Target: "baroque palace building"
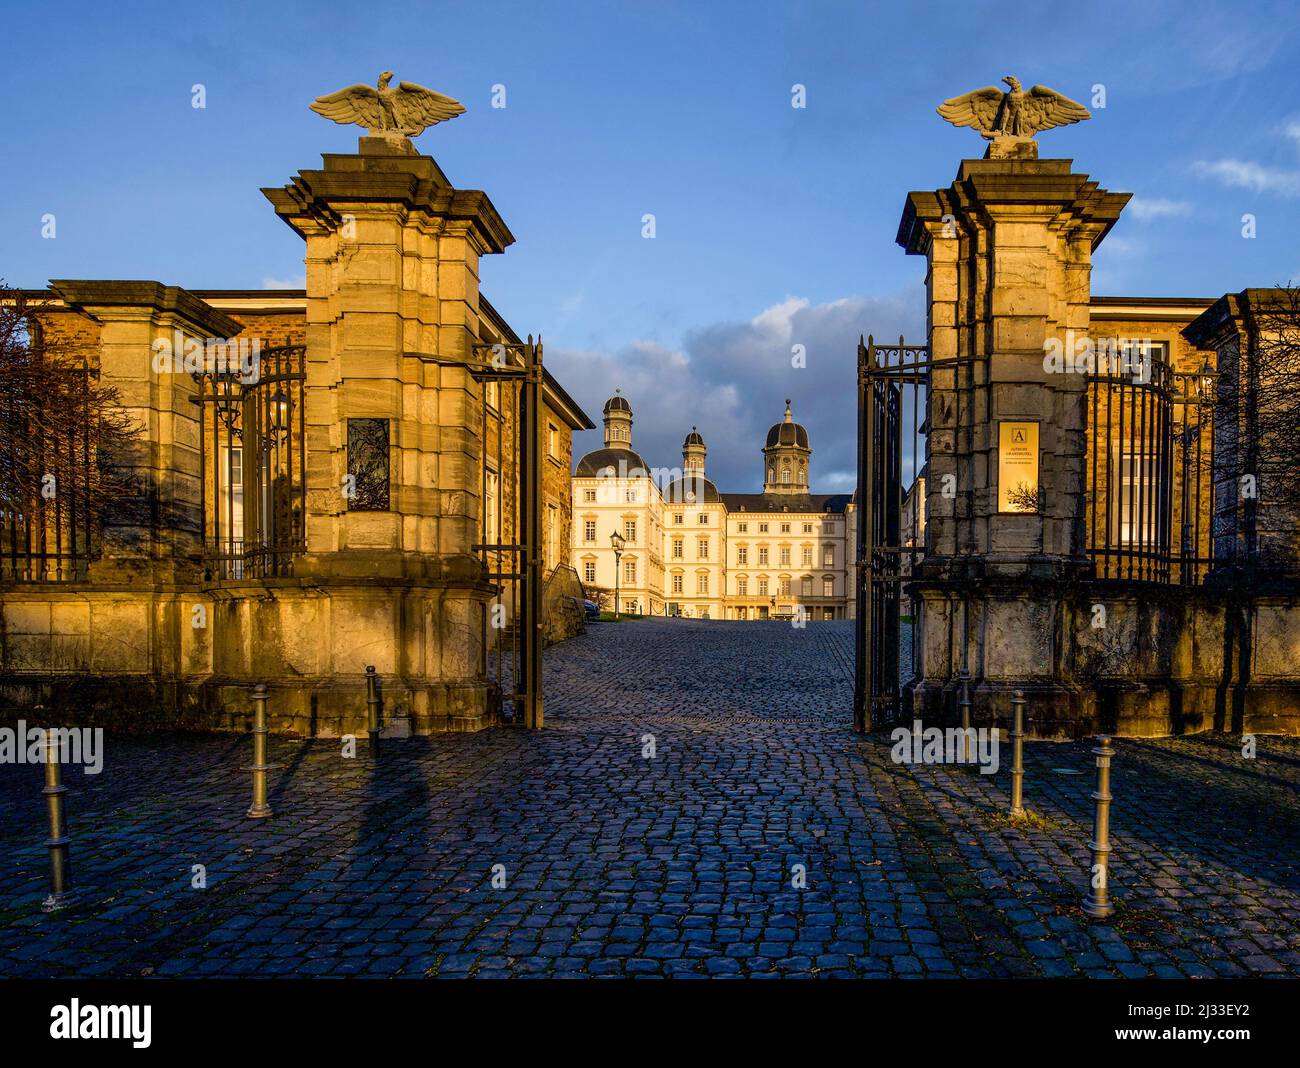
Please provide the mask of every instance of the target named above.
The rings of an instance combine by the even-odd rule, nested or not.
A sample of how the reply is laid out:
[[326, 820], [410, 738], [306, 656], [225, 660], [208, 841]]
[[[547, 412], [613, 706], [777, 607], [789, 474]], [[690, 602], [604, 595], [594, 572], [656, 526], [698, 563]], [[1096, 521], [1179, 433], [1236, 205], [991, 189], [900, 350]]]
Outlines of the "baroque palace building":
[[[604, 446], [580, 458], [573, 479], [573, 540], [571, 558], [588, 590], [613, 591], [617, 582], [620, 609], [631, 614], [674, 615], [703, 619], [759, 620], [766, 619], [824, 620], [852, 618], [854, 605], [853, 556], [855, 508], [851, 494], [814, 494], [809, 490], [811, 450], [807, 429], [794, 421], [788, 400], [783, 419], [770, 428], [763, 447], [763, 488], [761, 493], [723, 493], [705, 473], [706, 443], [696, 427], [684, 438], [681, 468], [652, 468], [632, 446], [633, 411], [627, 399], [618, 392], [604, 404]], [[616, 552], [611, 536], [616, 533], [623, 541]]]

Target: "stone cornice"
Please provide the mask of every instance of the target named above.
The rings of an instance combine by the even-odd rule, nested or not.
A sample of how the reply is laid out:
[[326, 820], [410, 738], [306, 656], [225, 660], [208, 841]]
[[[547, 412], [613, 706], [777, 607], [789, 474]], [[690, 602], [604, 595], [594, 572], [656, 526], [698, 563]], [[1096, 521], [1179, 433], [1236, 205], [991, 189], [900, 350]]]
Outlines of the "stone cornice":
[[440, 219], [460, 221], [471, 229], [484, 253], [501, 253], [515, 239], [485, 192], [452, 188], [435, 161], [425, 155], [369, 154], [365, 155], [326, 155], [324, 170], [303, 170], [284, 186], [261, 189], [280, 217], [301, 236], [338, 227], [340, 220], [339, 204], [371, 203], [400, 206], [410, 213], [424, 213]]
[[50, 287], [71, 309], [102, 322], [107, 310], [132, 308], [175, 317], [199, 336], [229, 338], [238, 335], [243, 328], [242, 324], [183, 288], [149, 280], [51, 280]]
[[928, 226], [942, 223], [947, 214], [959, 219], [990, 207], [1045, 206], [1070, 215], [1079, 225], [1094, 228], [1089, 240], [1095, 250], [1117, 220], [1132, 194], [1107, 192], [1085, 175], [1071, 173], [1071, 160], [963, 160], [953, 184], [944, 190], [909, 192], [895, 240], [909, 255], [927, 254], [932, 239]]
[[1279, 315], [1300, 317], [1300, 306], [1281, 289], [1249, 288], [1237, 293], [1228, 293], [1217, 300], [1181, 332], [1190, 343], [1201, 349], [1216, 349], [1224, 340], [1233, 339], [1248, 330], [1248, 325], [1259, 315]]

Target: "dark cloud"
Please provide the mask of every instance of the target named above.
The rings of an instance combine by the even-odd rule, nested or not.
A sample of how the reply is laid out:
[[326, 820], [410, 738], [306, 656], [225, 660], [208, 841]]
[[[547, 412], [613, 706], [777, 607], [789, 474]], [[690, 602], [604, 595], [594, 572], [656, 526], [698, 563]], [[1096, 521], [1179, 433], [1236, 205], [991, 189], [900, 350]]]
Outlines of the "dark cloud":
[[[761, 450], [767, 429], [783, 415], [785, 399], [791, 398], [795, 419], [807, 426], [813, 450], [812, 483], [815, 493], [851, 490], [855, 475], [856, 399], [856, 346], [860, 333], [893, 340], [903, 333], [913, 344], [923, 341], [923, 294], [917, 290], [914, 297], [850, 297], [818, 305], [793, 297], [760, 312], [751, 321], [717, 323], [687, 331], [680, 350], [640, 340], [613, 352], [546, 349], [548, 367], [598, 423], [603, 402], [619, 387], [634, 411], [633, 445], [652, 467], [679, 467], [682, 441], [693, 425], [698, 427], [708, 446], [707, 472], [723, 491], [752, 492], [762, 488]], [[601, 430], [575, 436], [575, 458], [601, 445]], [[805, 346], [806, 367], [791, 366], [794, 345]]]

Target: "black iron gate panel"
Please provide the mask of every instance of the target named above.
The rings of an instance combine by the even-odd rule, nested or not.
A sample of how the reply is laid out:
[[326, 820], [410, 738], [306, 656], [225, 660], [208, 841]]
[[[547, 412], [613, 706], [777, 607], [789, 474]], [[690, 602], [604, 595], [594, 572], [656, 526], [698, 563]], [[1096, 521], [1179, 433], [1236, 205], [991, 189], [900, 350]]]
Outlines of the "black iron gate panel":
[[930, 364], [928, 347], [907, 345], [901, 337], [897, 345], [879, 346], [869, 337], [858, 348], [858, 484], [854, 728], [863, 732], [895, 722], [901, 713], [902, 687], [912, 678], [917, 614], [905, 587], [916, 563], [924, 553], [925, 499], [924, 449]]
[[195, 373], [200, 420], [201, 505], [204, 519], [203, 556], [205, 576], [210, 582], [293, 576], [295, 558], [305, 550], [306, 423], [304, 397], [306, 346], [292, 345], [261, 349], [254, 364], [230, 358], [207, 370]]
[[469, 373], [483, 386], [481, 471], [482, 503], [478, 541], [475, 546], [495, 596], [483, 610], [481, 639], [482, 657], [480, 668], [499, 696], [503, 721], [534, 729], [543, 727], [542, 664], [542, 482], [543, 374], [541, 341], [528, 341], [475, 346]]
[[1199, 585], [1213, 564], [1212, 525], [1212, 473], [1217, 375], [1208, 366], [1197, 372], [1178, 372], [1166, 361], [1164, 347], [1153, 347], [1143, 352], [1123, 354], [1122, 367], [1090, 373], [1087, 378], [1088, 456], [1087, 548], [1095, 579], [1185, 585]]
[[100, 416], [92, 399], [91, 370], [53, 366], [38, 352], [31, 360], [7, 367], [7, 380], [0, 384], [0, 581], [43, 583], [85, 580], [95, 531], [95, 495], [113, 497], [100, 483], [100, 458], [97, 454], [95, 425]]

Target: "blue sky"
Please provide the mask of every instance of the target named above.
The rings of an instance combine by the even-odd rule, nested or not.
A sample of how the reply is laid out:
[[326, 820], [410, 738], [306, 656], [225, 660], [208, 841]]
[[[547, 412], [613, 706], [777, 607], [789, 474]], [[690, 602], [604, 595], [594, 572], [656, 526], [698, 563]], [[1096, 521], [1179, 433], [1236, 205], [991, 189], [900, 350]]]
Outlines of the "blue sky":
[[[709, 470], [724, 490], [755, 490], [762, 433], [789, 397], [813, 436], [815, 489], [843, 490], [851, 472], [853, 348], [858, 332], [922, 337], [922, 265], [892, 243], [906, 192], [948, 184], [961, 158], [983, 153], [978, 135], [946, 125], [933, 112], [942, 99], [1016, 75], [1088, 103], [1100, 83], [1107, 101], [1090, 122], [1041, 135], [1042, 156], [1067, 157], [1107, 188], [1135, 193], [1135, 200], [1096, 257], [1095, 293], [1205, 296], [1300, 278], [1300, 10], [1292, 3], [885, 4], [867, 3], [482, 3], [61, 4], [57, 24], [35, 4], [8, 11], [0, 87], [28, 121], [12, 124], [0, 206], [0, 278], [34, 287], [53, 277], [152, 278], [197, 289], [301, 285], [303, 246], [257, 191], [318, 163], [320, 152], [355, 151], [356, 132], [308, 112], [313, 96], [375, 77], [382, 68], [460, 99], [469, 112], [418, 139], [458, 186], [487, 189], [518, 243], [482, 265], [483, 290], [521, 333], [542, 333], [550, 366], [593, 415], [616, 384], [636, 409], [635, 442], [653, 465], [678, 463], [681, 437], [696, 424], [710, 445]], [[807, 345], [808, 367], [790, 368], [790, 344]], [[807, 108], [790, 107], [792, 84], [807, 86]], [[1257, 238], [1241, 238], [1241, 215], [1256, 215]], [[57, 238], [41, 238], [43, 214], [56, 214]], [[656, 239], [640, 237], [644, 213], [656, 215]], [[207, 108], [190, 106], [195, 82], [206, 86]], [[506, 86], [506, 108], [489, 106], [495, 84]]]

